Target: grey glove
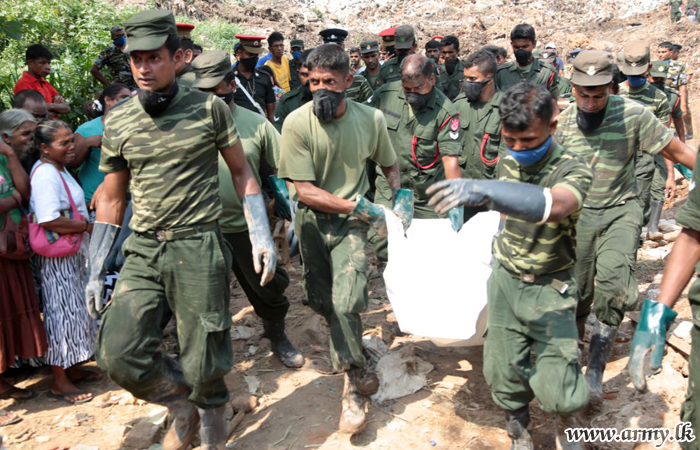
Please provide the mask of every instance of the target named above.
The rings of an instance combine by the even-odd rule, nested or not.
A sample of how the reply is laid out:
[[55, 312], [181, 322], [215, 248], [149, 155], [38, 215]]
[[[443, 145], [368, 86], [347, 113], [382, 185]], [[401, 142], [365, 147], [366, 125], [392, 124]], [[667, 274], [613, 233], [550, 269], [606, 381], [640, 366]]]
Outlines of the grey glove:
[[91, 317], [95, 319], [99, 319], [102, 312], [102, 302], [104, 294], [104, 288], [108, 258], [114, 246], [121, 229], [119, 226], [107, 223], [100, 223], [98, 222], [94, 224], [92, 235], [90, 239], [88, 269], [88, 281], [85, 290], [85, 298], [88, 311]]
[[250, 238], [253, 250], [253, 260], [255, 270], [259, 275], [262, 271], [261, 286], [265, 285], [273, 279], [276, 269], [276, 265], [277, 261], [275, 247], [270, 231], [269, 221], [267, 216], [265, 203], [262, 194], [254, 194], [244, 196], [242, 203], [246, 220], [248, 225]]
[[443, 214], [460, 205], [469, 207], [484, 206], [509, 216], [533, 223], [544, 223], [549, 217], [551, 210], [552, 198], [549, 189], [527, 183], [490, 180], [452, 179], [439, 182], [429, 187], [426, 192], [432, 196], [428, 205], [436, 206], [436, 212]]

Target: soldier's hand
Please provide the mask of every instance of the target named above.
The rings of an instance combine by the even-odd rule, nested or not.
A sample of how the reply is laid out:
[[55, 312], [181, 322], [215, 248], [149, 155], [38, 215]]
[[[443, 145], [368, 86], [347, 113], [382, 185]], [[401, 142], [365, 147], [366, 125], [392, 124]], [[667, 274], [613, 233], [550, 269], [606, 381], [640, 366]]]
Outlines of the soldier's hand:
[[262, 194], [252, 194], [250, 195], [245, 195], [242, 201], [244, 212], [248, 226], [252, 249], [252, 254], [255, 272], [262, 275], [261, 280], [261, 286], [265, 285], [272, 280], [275, 274], [277, 261], [275, 247], [270, 231], [270, 227]]
[[401, 218], [405, 232], [410, 227], [414, 214], [414, 200], [413, 191], [402, 188], [394, 191], [393, 210], [397, 217]]
[[645, 298], [639, 322], [632, 341], [629, 365], [629, 372], [635, 388], [642, 391], [646, 388], [647, 356], [650, 352], [649, 367], [653, 373], [660, 369], [664, 353], [666, 332], [678, 314], [665, 305]]
[[356, 205], [351, 214], [353, 216], [371, 225], [377, 234], [378, 235], [383, 237], [388, 235], [384, 207], [372, 203], [362, 196], [358, 194], [356, 201]]
[[102, 311], [102, 304], [108, 259], [110, 253], [118, 238], [121, 228], [118, 226], [107, 223], [94, 223], [93, 230], [90, 241], [88, 267], [88, 280], [85, 290], [85, 299], [88, 312], [92, 318], [99, 319]]
[[444, 214], [453, 208], [461, 205], [471, 207], [480, 206], [488, 203], [489, 199], [487, 192], [481, 189], [479, 184], [473, 180], [467, 179], [449, 179], [434, 184], [427, 189], [427, 194], [432, 195], [428, 205], [434, 206], [437, 213]]
[[675, 197], [676, 187], [675, 177], [672, 175], [668, 177], [665, 185], [665, 189], [666, 199], [672, 199]]

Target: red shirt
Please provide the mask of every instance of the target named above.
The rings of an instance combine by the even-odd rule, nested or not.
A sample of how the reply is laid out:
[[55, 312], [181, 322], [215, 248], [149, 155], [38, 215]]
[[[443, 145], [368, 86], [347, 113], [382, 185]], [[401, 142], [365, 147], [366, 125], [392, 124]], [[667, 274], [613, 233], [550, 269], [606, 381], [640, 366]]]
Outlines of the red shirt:
[[47, 81], [43, 78], [37, 78], [25, 71], [14, 87], [14, 95], [23, 90], [32, 89], [41, 93], [47, 103], [53, 103], [54, 96], [59, 95], [58, 91]]

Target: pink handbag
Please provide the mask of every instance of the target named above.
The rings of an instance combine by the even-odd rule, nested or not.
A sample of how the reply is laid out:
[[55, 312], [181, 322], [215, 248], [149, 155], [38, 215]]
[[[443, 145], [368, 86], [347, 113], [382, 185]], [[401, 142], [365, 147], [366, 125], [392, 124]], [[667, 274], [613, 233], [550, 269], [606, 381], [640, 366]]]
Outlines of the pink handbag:
[[[84, 232], [67, 234], [61, 234], [45, 229], [42, 225], [38, 223], [34, 213], [28, 214], [29, 228], [29, 240], [31, 248], [36, 254], [47, 257], [63, 257], [73, 255], [79, 251]], [[76, 220], [84, 220], [84, 218], [79, 212], [73, 200], [70, 190], [65, 181], [61, 172], [58, 171], [69, 198], [70, 206], [70, 210], [66, 211], [61, 211], [61, 216]], [[31, 178], [38, 167], [47, 163], [42, 163], [35, 168], [30, 177]]]

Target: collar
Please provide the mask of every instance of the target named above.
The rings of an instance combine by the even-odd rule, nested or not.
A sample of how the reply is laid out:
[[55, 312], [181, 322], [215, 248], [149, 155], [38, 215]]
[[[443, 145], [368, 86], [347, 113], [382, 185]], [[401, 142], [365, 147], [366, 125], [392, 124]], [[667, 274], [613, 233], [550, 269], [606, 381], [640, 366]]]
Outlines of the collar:
[[42, 83], [46, 82], [45, 78], [41, 77], [37, 77], [33, 75], [27, 71], [24, 71], [24, 74], [36, 80], [40, 83]]
[[[542, 68], [542, 66], [540, 62], [537, 58], [532, 58], [534, 59], [532, 64], [531, 65], [530, 71], [540, 72]], [[516, 71], [517, 71], [519, 67], [515, 61], [514, 61], [510, 67], [508, 68], [511, 72]]]

